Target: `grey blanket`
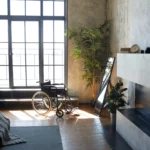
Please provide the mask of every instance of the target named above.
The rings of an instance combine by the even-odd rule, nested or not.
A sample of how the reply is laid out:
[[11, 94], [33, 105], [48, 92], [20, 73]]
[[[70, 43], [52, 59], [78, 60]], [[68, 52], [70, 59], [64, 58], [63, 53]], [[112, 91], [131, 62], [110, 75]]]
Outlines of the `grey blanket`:
[[3, 146], [15, 144], [22, 143], [26, 142], [26, 141], [19, 137], [10, 133], [10, 120], [4, 116], [2, 115], [4, 114], [0, 113], [0, 139], [2, 143]]

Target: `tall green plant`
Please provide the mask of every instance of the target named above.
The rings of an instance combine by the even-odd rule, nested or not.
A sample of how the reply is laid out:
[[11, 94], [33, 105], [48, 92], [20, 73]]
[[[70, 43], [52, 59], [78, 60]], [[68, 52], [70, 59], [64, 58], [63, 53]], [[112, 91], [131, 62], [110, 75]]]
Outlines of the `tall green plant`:
[[83, 72], [82, 78], [86, 80], [87, 81], [87, 85], [85, 86], [89, 87], [89, 85], [92, 89], [92, 94], [94, 102], [96, 99], [96, 83], [100, 81], [100, 79], [101, 73], [110, 55], [110, 51], [108, 48], [109, 29], [109, 25], [108, 22], [105, 22], [104, 24], [97, 28], [82, 28], [78, 30], [74, 28], [70, 28], [66, 30], [66, 35], [68, 35], [68, 39], [71, 40], [73, 39], [74, 41], [75, 46], [71, 54], [71, 55], [75, 57], [75, 60], [81, 59], [83, 70], [84, 74]]

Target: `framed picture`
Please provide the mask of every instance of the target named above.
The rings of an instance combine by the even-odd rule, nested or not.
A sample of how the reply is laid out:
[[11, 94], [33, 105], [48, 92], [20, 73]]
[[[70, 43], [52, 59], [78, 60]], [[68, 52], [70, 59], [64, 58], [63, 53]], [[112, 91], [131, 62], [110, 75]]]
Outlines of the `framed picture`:
[[104, 70], [103, 76], [101, 82], [100, 88], [98, 93], [97, 98], [95, 105], [95, 113], [99, 115], [100, 117], [101, 115], [102, 109], [104, 105], [106, 93], [107, 93], [108, 86], [110, 79], [111, 75], [115, 60], [115, 57], [110, 57], [109, 56], [108, 61]]

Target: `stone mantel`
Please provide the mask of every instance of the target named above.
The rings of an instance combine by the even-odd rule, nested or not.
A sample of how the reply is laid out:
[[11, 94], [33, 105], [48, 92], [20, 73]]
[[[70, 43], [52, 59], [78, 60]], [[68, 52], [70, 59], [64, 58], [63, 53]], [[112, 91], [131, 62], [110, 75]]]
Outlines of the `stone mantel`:
[[150, 54], [134, 54], [122, 53], [118, 53], [117, 56], [117, 76], [132, 82], [148, 87], [150, 87]]

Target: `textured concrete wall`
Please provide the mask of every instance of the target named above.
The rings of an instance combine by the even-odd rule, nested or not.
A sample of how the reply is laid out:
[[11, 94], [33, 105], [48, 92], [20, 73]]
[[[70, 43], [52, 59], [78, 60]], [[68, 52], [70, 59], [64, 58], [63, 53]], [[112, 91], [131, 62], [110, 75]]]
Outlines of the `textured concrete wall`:
[[130, 32], [130, 45], [137, 44], [139, 45], [141, 49], [145, 50], [148, 47], [150, 47], [150, 0], [130, 0]]
[[[106, 1], [104, 0], [68, 0], [68, 27], [80, 28], [81, 27], [97, 27], [101, 24], [106, 20]], [[80, 102], [89, 102], [91, 99], [92, 95], [91, 90], [90, 88], [86, 90], [85, 89], [86, 82], [81, 79], [82, 71], [81, 61], [75, 62], [74, 59], [70, 54], [74, 47], [73, 43], [74, 42], [70, 41], [68, 43], [68, 90], [70, 95], [78, 96], [80, 98]]]
[[107, 20], [109, 20], [111, 24], [111, 33], [110, 46], [114, 56], [116, 56], [116, 53], [120, 51], [120, 48], [127, 47], [131, 46], [130, 45], [129, 42], [130, 44], [129, 32], [130, 34], [130, 20], [129, 15], [130, 17], [129, 11], [130, 7], [129, 6], [129, 0], [107, 0]]
[[[130, 32], [130, 28], [129, 11], [130, 7], [129, 6], [129, 0], [107, 0], [107, 20], [109, 20], [111, 25], [110, 45], [110, 48], [112, 52], [113, 56], [117, 57], [116, 56], [117, 52], [119, 52], [121, 48], [129, 47], [130, 45], [130, 37], [129, 39]], [[117, 77], [116, 70], [116, 64], [117, 64], [116, 62], [112, 73], [111, 80], [111, 81], [114, 85], [116, 82], [116, 75]], [[128, 83], [126, 81], [125, 86], [126, 87], [128, 87]], [[126, 96], [128, 96], [128, 93], [126, 93]], [[117, 63], [117, 60], [116, 61]]]
[[[111, 37], [110, 44], [111, 52], [112, 50], [114, 56], [116, 56], [116, 53], [120, 51], [121, 48], [126, 47], [126, 48], [130, 47], [135, 44], [139, 45], [141, 49], [145, 50], [147, 48], [145, 47], [150, 47], [150, 41], [149, 43], [150, 35], [150, 27], [149, 29], [150, 23], [150, 12], [149, 14], [150, 8], [150, 1], [148, 0], [107, 0], [107, 19], [110, 20], [111, 24]], [[125, 86], [128, 87], [128, 91], [129, 91], [127, 94], [129, 98], [132, 97], [134, 98], [135, 89], [131, 88], [130, 84], [126, 81], [123, 82], [125, 82]], [[114, 69], [112, 78], [112, 82], [116, 82], [116, 69]], [[131, 106], [134, 107], [133, 104], [134, 100], [131, 101]]]
[[150, 12], [149, 14], [150, 8], [150, 1], [148, 0], [107, 0], [107, 17], [109, 21], [110, 19], [112, 24], [111, 27], [111, 32], [112, 30], [111, 37], [111, 48], [114, 53], [115, 56], [117, 51], [118, 53], [121, 47], [130, 47], [134, 44], [138, 44], [139, 45], [141, 49], [145, 50], [146, 48], [150, 46], [150, 41], [149, 43], [150, 35], [150, 27], [149, 29], [150, 23]]

